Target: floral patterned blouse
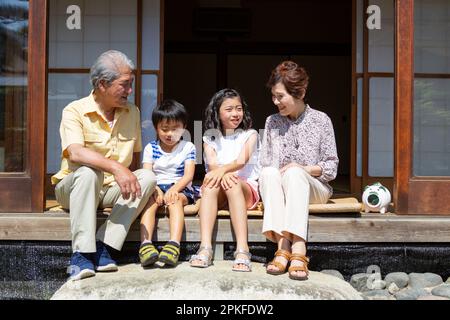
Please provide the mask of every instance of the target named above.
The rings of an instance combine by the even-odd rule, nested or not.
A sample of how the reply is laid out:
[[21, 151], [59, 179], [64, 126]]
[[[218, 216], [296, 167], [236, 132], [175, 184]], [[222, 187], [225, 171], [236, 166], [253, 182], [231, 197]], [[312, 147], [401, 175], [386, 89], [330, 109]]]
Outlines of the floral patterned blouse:
[[307, 104], [305, 110], [298, 119], [294, 120], [279, 114], [273, 114], [266, 119], [265, 130], [259, 156], [259, 160], [262, 167], [266, 167], [271, 166], [279, 169], [290, 163], [294, 162], [305, 166], [319, 165], [322, 169], [322, 175], [316, 178], [328, 188], [331, 195], [332, 189], [328, 182], [336, 178], [339, 159], [338, 160], [334, 132], [331, 120], [325, 113], [314, 109]]

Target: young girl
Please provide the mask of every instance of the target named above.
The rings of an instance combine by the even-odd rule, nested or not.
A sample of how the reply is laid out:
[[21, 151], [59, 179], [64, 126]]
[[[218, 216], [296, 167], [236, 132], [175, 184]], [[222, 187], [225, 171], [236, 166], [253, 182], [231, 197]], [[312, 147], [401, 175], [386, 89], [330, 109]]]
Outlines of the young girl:
[[258, 177], [257, 152], [257, 132], [251, 128], [252, 122], [247, 106], [238, 92], [231, 89], [223, 89], [213, 96], [205, 112], [205, 134], [203, 138], [204, 144], [206, 168], [207, 173], [204, 179], [202, 187], [202, 198], [199, 211], [201, 230], [201, 244], [197, 254], [190, 259], [191, 267], [207, 267], [212, 264], [212, 234], [217, 214], [219, 208], [224, 208], [228, 204], [233, 227], [237, 241], [237, 249], [234, 255], [233, 271], [251, 271], [250, 256], [247, 240], [247, 209], [254, 208], [259, 200], [257, 181]]
[[[183, 105], [173, 100], [167, 100], [153, 110], [152, 121], [157, 133], [157, 140], [150, 143], [144, 148], [143, 167], [152, 171], [156, 174], [157, 186], [155, 192], [148, 202], [141, 219], [141, 245], [139, 251], [140, 262], [143, 267], [149, 266], [158, 260], [166, 264], [173, 266], [177, 264], [180, 252], [180, 244], [184, 223], [184, 205], [194, 203], [194, 192], [192, 184], [195, 168], [196, 150], [193, 143], [180, 140], [187, 123], [187, 113]], [[169, 212], [170, 218], [170, 239], [159, 253], [151, 241], [155, 225], [155, 217], [158, 207], [165, 205]]]

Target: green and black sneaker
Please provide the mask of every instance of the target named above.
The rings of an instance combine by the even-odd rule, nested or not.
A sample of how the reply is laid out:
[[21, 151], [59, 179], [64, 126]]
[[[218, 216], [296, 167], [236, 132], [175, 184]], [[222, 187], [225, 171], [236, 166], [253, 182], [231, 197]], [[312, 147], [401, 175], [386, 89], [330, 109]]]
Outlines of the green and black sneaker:
[[175, 266], [177, 263], [179, 258], [180, 252], [180, 245], [177, 243], [172, 241], [168, 241], [166, 245], [162, 248], [161, 252], [160, 252], [158, 261], [166, 264], [171, 266]]
[[142, 266], [142, 267], [146, 267], [150, 266], [155, 263], [158, 259], [159, 253], [158, 251], [152, 243], [144, 243], [140, 245], [139, 254], [140, 262]]

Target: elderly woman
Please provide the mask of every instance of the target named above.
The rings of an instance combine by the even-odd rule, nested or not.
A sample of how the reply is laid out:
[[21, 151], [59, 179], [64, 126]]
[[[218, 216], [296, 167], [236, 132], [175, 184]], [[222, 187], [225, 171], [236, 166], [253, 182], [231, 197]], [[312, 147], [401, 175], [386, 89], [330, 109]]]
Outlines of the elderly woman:
[[305, 69], [290, 61], [284, 61], [273, 70], [267, 85], [271, 89], [272, 99], [279, 112], [268, 117], [266, 121], [264, 135], [260, 153], [260, 161], [262, 168], [259, 181], [261, 194], [264, 205], [263, 233], [269, 240], [278, 244], [278, 249], [273, 260], [268, 264], [266, 271], [270, 274], [276, 275], [285, 273], [289, 263], [289, 278], [297, 280], [306, 280], [308, 276], [308, 264], [309, 260], [306, 256], [306, 245], [308, 221], [308, 207], [310, 203], [326, 203], [332, 194], [332, 189], [328, 183], [336, 177], [338, 162], [333, 126], [329, 117], [324, 113], [310, 107], [304, 100], [308, 85], [309, 78]]

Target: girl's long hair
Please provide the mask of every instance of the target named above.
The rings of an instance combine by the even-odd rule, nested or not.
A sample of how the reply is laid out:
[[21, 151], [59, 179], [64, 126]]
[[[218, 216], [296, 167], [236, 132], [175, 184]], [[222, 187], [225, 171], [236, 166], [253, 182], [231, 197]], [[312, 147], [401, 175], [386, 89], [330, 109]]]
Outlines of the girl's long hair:
[[251, 116], [246, 103], [242, 96], [235, 90], [230, 88], [226, 88], [221, 90], [214, 94], [209, 103], [205, 111], [204, 130], [215, 129], [219, 129], [223, 135], [224, 134], [224, 130], [220, 121], [220, 117], [219, 112], [220, 107], [225, 100], [231, 98], [238, 98], [241, 102], [243, 109], [243, 118], [240, 124], [237, 129], [247, 130], [252, 127], [252, 121]]

